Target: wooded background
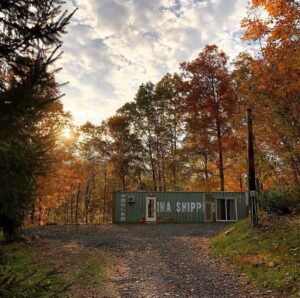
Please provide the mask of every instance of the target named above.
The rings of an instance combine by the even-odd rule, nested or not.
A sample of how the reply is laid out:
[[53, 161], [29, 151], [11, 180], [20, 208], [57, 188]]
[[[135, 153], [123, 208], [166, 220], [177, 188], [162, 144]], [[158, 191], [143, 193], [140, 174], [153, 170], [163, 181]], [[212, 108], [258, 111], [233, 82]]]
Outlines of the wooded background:
[[[178, 73], [165, 75], [158, 83], [146, 82], [140, 86], [134, 98], [119, 109], [115, 115], [98, 125], [87, 123], [79, 127], [72, 124], [71, 115], [64, 112], [60, 99], [59, 87], [55, 82], [55, 72], [45, 71], [39, 90], [27, 82], [20, 87], [20, 81], [33, 76], [32, 70], [37, 68], [37, 61], [48, 61], [48, 66], [54, 62], [53, 54], [41, 52], [32, 58], [32, 53], [26, 53], [30, 58], [22, 67], [16, 68], [16, 59], [0, 69], [2, 77], [1, 86], [1, 105], [6, 117], [1, 124], [3, 128], [10, 122], [15, 129], [14, 136], [27, 129], [38, 139], [38, 154], [30, 158], [37, 162], [44, 159], [46, 166], [37, 168], [30, 177], [33, 182], [29, 192], [31, 200], [23, 208], [27, 223], [92, 223], [105, 222], [111, 220], [112, 193], [117, 190], [182, 191], [247, 191], [246, 129], [246, 111], [249, 107], [253, 112], [257, 177], [261, 189], [283, 188], [299, 186], [300, 136], [300, 53], [299, 34], [300, 6], [299, 1], [269, 0], [253, 0], [242, 23], [244, 41], [249, 44], [249, 51], [241, 53], [229, 64], [227, 55], [215, 45], [207, 45], [193, 61], [182, 62]], [[36, 117], [29, 117], [28, 101], [37, 104]], [[59, 36], [44, 42], [52, 45], [59, 44]], [[7, 98], [19, 98], [10, 104], [8, 117]], [[37, 103], [41, 103], [41, 97], [47, 102], [41, 110]], [[22, 107], [19, 96], [10, 92], [19, 92], [24, 100]], [[3, 48], [3, 56], [7, 63], [8, 51]], [[23, 95], [29, 90], [32, 95], [31, 99]], [[4, 186], [17, 174], [2, 182]], [[9, 151], [2, 146], [3, 156]], [[24, 160], [19, 150], [15, 155]], [[61, 29], [69, 22], [65, 14], [66, 19]], [[6, 167], [1, 175], [7, 175]]]

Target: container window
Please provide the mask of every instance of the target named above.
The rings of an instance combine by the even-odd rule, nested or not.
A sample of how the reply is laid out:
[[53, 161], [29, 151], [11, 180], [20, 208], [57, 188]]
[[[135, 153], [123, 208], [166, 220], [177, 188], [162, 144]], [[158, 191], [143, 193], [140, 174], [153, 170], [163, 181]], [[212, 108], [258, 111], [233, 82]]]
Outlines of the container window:
[[235, 221], [236, 219], [236, 201], [235, 199], [231, 199], [225, 198], [227, 199], [217, 199], [217, 220], [220, 221]]
[[224, 199], [218, 199], [217, 202], [217, 220], [226, 220], [226, 200]]

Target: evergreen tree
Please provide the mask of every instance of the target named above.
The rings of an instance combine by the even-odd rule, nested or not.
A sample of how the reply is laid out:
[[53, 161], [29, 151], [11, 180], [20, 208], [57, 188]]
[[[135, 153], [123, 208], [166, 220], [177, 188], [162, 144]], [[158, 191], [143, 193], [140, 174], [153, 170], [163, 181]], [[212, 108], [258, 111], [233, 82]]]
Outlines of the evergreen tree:
[[32, 204], [36, 182], [36, 178], [46, 172], [51, 162], [51, 155], [55, 142], [55, 126], [50, 127], [46, 125], [48, 119], [53, 114], [53, 110], [62, 111], [59, 101], [60, 96], [54, 76], [55, 72], [50, 72], [49, 68], [61, 54], [57, 52], [62, 43], [61, 38], [72, 15], [62, 11], [63, 1], [57, 0], [3, 0], [0, 4], [0, 139], [0, 227], [3, 231], [7, 241], [12, 241], [18, 228], [20, 227], [25, 214]]

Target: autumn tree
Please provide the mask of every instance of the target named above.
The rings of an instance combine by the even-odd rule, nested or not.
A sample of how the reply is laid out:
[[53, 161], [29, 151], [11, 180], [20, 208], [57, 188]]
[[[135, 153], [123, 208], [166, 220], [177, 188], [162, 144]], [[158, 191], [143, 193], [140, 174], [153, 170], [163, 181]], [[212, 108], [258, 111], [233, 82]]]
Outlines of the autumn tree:
[[299, 73], [300, 59], [300, 33], [299, 29], [300, 9], [298, 1], [269, 0], [253, 1], [247, 17], [243, 20], [242, 25], [245, 30], [244, 39], [257, 45], [256, 55], [242, 54], [236, 59], [234, 75], [236, 79], [239, 94], [246, 104], [254, 110], [258, 148], [261, 153], [261, 160], [265, 160], [265, 169], [269, 168], [268, 172], [272, 171], [277, 180], [287, 184], [299, 185], [300, 173], [299, 163], [300, 159], [300, 119], [299, 97], [300, 87]]
[[61, 173], [63, 173], [65, 167], [64, 162], [68, 161], [67, 157], [67, 147], [62, 136], [62, 130], [66, 127], [71, 125], [71, 118], [70, 114], [63, 111], [63, 106], [60, 101], [56, 101], [48, 107], [43, 118], [38, 124], [39, 133], [45, 136], [50, 137], [51, 134], [50, 142], [46, 145], [44, 145], [44, 150], [47, 150], [47, 165], [46, 170], [41, 172], [42, 175], [37, 175], [34, 196], [32, 201], [30, 219], [31, 217], [31, 223], [37, 223], [41, 224], [45, 219], [49, 217], [51, 211], [51, 207], [59, 207], [62, 193], [64, 193], [66, 185], [65, 177], [61, 177]]
[[[104, 122], [100, 125], [94, 125], [88, 122], [80, 127], [80, 154], [83, 158], [85, 171], [84, 180], [84, 188], [83, 199], [84, 197], [85, 223], [92, 222], [98, 217], [99, 221], [101, 214], [103, 222], [106, 217], [106, 212], [109, 199], [108, 195], [109, 187], [109, 172], [111, 168], [110, 164], [114, 155], [113, 140], [108, 138], [108, 132], [109, 128], [106, 122]], [[90, 220], [87, 218], [90, 214]]]
[[183, 88], [186, 94], [185, 112], [188, 130], [192, 136], [190, 141], [198, 145], [199, 151], [203, 156], [203, 164], [205, 177], [208, 178], [208, 161], [212, 162], [216, 166], [220, 180], [220, 190], [224, 192], [225, 186], [225, 169], [234, 162], [236, 155], [235, 149], [238, 145], [233, 120], [237, 111], [237, 98], [233, 88], [230, 75], [227, 68], [227, 56], [214, 45], [205, 47], [205, 48], [194, 61], [181, 63], [182, 74], [185, 85]]

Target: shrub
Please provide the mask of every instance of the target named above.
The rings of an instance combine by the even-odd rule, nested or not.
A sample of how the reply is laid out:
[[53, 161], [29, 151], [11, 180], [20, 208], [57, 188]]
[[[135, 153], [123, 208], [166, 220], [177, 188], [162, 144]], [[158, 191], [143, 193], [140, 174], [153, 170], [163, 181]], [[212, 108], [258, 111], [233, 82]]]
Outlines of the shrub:
[[262, 209], [269, 213], [274, 213], [280, 215], [289, 214], [293, 212], [300, 212], [300, 187], [293, 187], [295, 188], [279, 189], [274, 189], [268, 192], [264, 192], [260, 193], [259, 198], [259, 204]]

